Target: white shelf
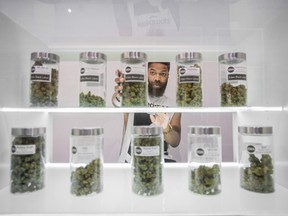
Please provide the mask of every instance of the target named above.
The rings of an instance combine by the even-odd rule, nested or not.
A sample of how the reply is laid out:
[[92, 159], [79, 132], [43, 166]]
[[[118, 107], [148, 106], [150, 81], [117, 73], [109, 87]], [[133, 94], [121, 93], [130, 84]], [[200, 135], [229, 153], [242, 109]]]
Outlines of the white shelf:
[[94, 196], [84, 197], [77, 197], [70, 195], [70, 172], [68, 164], [48, 164], [46, 171], [46, 184], [43, 190], [29, 194], [10, 194], [8, 186], [0, 191], [0, 197], [1, 203], [0, 214], [72, 214], [79, 214], [122, 215], [186, 215], [267, 215], [280, 216], [288, 214], [288, 207], [287, 203], [288, 195], [288, 189], [276, 184], [275, 193], [263, 194], [246, 191], [239, 186], [239, 178], [237, 164], [233, 163], [223, 163], [222, 170], [222, 190], [221, 194], [208, 196], [195, 194], [188, 190], [188, 175], [187, 164], [165, 164], [164, 169], [164, 192], [160, 195], [149, 197], [144, 197], [134, 194], [131, 189], [131, 167], [127, 164], [104, 164], [104, 188], [103, 192]]
[[166, 108], [159, 107], [155, 108], [148, 108], [144, 107], [138, 108], [114, 108], [110, 107], [100, 108], [79, 108], [75, 107], [55, 108], [12, 108], [6, 107], [0, 108], [0, 112], [18, 112], [22, 113], [27, 112], [37, 112], [58, 113], [129, 113], [133, 112], [140, 113], [144, 112], [146, 113], [165, 112], [170, 113], [168, 112], [176, 113], [174, 112], [189, 113], [215, 113], [213, 112], [220, 113], [230, 113], [241, 112], [258, 111], [260, 112], [275, 111], [277, 112], [285, 110], [281, 106], [269, 107], [261, 107], [255, 106], [253, 107], [208, 107], [186, 108], [182, 107]]

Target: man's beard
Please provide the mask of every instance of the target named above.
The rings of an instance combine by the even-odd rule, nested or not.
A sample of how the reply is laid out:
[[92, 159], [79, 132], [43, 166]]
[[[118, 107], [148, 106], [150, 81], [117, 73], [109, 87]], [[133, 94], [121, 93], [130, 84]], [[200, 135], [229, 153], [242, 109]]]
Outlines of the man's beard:
[[164, 93], [167, 85], [167, 82], [164, 84], [159, 88], [153, 88], [153, 85], [150, 83], [148, 83], [148, 91], [150, 96], [157, 97], [163, 96]]

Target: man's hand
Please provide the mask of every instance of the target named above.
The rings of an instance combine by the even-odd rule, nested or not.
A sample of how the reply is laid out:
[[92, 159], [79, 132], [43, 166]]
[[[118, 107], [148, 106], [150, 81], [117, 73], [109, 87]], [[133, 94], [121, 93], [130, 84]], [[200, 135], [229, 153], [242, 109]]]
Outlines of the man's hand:
[[155, 113], [154, 115], [150, 115], [150, 118], [151, 122], [157, 126], [161, 126], [163, 129], [164, 130], [168, 127], [169, 121], [169, 115], [166, 113]]
[[123, 85], [122, 85], [125, 80], [121, 71], [119, 70], [118, 70], [115, 72], [116, 76], [115, 80], [116, 86], [114, 87], [114, 91], [115, 91], [112, 97], [112, 104], [116, 107], [120, 107], [121, 105], [121, 101]]

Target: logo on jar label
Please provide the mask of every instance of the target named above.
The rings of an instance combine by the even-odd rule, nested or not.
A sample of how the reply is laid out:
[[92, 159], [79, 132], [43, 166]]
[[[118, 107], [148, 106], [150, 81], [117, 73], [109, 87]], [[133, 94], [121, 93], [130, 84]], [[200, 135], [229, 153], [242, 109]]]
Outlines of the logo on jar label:
[[229, 73], [231, 73], [235, 71], [235, 68], [231, 66], [229, 67], [227, 68], [229, 69], [227, 69]]
[[130, 73], [131, 71], [131, 67], [129, 66], [128, 65], [125, 69], [126, 74], [127, 73]]
[[181, 75], [185, 74], [186, 70], [185, 68], [180, 68], [179, 71]]
[[199, 156], [203, 156], [205, 152], [204, 149], [200, 148], [199, 147], [196, 151], [197, 155]]
[[253, 145], [249, 145], [247, 146], [247, 150], [250, 154], [251, 153], [255, 152], [255, 147]]
[[16, 147], [13, 145], [11, 149], [12, 153], [15, 153], [16, 151]]
[[31, 72], [34, 73], [36, 69], [35, 68], [33, 65], [31, 68]]
[[83, 74], [85, 73], [85, 68], [81, 68], [80, 73]]
[[135, 148], [136, 154], [141, 154], [142, 153], [142, 149], [139, 147], [137, 147]]
[[72, 153], [75, 154], [77, 153], [77, 149], [74, 145], [72, 148]]

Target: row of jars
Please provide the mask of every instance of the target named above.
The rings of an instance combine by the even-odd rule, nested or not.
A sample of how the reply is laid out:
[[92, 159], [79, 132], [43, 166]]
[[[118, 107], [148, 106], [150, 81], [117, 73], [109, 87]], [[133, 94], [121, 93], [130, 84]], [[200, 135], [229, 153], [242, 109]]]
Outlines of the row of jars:
[[[59, 66], [60, 59], [58, 55], [52, 53], [40, 52], [35, 52], [31, 54], [30, 97], [30, 105], [44, 107], [57, 106], [58, 102]], [[106, 70], [107, 58], [105, 54], [97, 52], [82, 52], [80, 55], [80, 86], [79, 103], [81, 107], [106, 107]], [[241, 52], [233, 52], [220, 55], [218, 59], [219, 63], [220, 79], [221, 106], [246, 106], [247, 98], [247, 77], [246, 54]], [[187, 52], [176, 55], [177, 71], [177, 82], [176, 105], [182, 107], [201, 107], [203, 99], [202, 92], [202, 54], [198, 52]], [[147, 55], [143, 52], [126, 52], [121, 54], [121, 60], [122, 64], [121, 68], [125, 81], [123, 87], [121, 105], [123, 107], [143, 107], [147, 106], [147, 96], [148, 92], [147, 85]]]
[[[220, 127], [208, 126], [188, 126], [188, 163], [189, 189], [195, 193], [209, 195], [221, 193], [221, 132]], [[97, 128], [72, 128], [71, 133], [70, 143], [71, 195], [80, 196], [95, 194], [102, 192], [103, 188], [103, 154], [104, 132], [103, 128], [95, 127]], [[273, 140], [273, 134], [272, 127], [238, 127], [239, 134], [240, 158], [239, 162], [241, 187], [250, 191], [262, 193], [270, 193], [274, 191]], [[12, 128], [11, 169], [11, 193], [17, 193], [32, 192], [44, 188], [45, 152], [45, 128]], [[135, 126], [132, 130], [132, 152], [132, 170], [133, 176], [132, 189], [135, 194], [147, 196], [159, 194], [163, 192], [163, 164], [164, 160], [163, 151], [163, 132], [161, 127], [141, 126]]]

